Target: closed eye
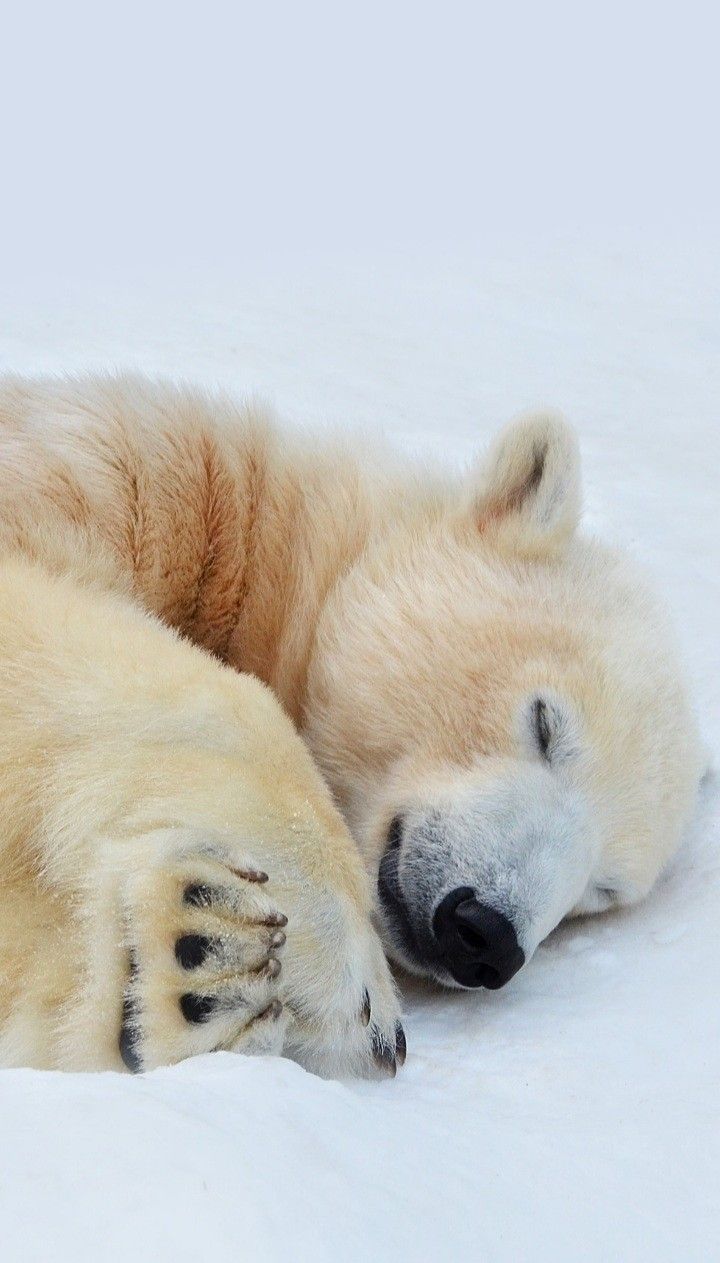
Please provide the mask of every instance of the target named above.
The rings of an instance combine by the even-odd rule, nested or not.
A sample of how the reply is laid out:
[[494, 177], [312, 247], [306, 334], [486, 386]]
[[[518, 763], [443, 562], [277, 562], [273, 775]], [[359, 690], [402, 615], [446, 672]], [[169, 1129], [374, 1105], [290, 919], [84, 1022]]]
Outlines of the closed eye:
[[580, 747], [577, 723], [568, 705], [558, 698], [539, 695], [534, 697], [525, 713], [525, 720], [535, 749], [545, 763], [560, 766], [576, 759], [579, 753]]
[[538, 698], [534, 704], [533, 713], [536, 739], [539, 751], [545, 761], [550, 762], [550, 745], [552, 733], [548, 708], [543, 698]]

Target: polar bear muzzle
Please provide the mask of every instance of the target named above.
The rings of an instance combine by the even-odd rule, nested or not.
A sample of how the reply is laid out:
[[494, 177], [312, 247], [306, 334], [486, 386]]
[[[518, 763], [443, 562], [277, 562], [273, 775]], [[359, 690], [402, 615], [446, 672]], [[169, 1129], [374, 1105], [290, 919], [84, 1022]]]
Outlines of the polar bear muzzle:
[[[450, 891], [441, 901], [432, 918], [430, 934], [418, 933], [400, 889], [394, 849], [391, 845], [381, 861], [378, 886], [383, 911], [395, 937], [400, 939], [405, 963], [437, 976], [438, 970], [462, 987], [496, 990], [505, 985], [524, 964], [525, 954], [519, 944], [514, 926], [504, 914], [479, 900], [471, 887], [459, 887]], [[397, 834], [400, 822], [395, 820], [392, 829]]]
[[497, 990], [510, 981], [547, 935], [574, 906], [588, 882], [598, 847], [582, 797], [574, 790], [558, 785], [545, 767], [508, 759], [495, 768], [491, 778], [466, 776], [393, 818], [378, 871], [378, 890], [382, 927], [388, 954], [415, 973], [427, 975], [446, 985]]

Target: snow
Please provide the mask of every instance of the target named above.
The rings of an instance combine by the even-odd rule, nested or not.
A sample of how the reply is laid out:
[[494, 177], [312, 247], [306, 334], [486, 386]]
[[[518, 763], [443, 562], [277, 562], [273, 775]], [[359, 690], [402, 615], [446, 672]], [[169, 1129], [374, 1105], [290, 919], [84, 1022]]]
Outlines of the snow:
[[[415, 985], [406, 995], [409, 1061], [394, 1083], [322, 1082], [287, 1061], [214, 1055], [142, 1076], [0, 1072], [0, 1235], [3, 1263], [172, 1260], [452, 1260], [705, 1260], [716, 1254], [720, 1229], [720, 866], [717, 780], [712, 772], [702, 786], [697, 817], [679, 858], [652, 897], [639, 909], [561, 927], [504, 992], [446, 995]], [[705, 737], [715, 758], [720, 734], [718, 643], [720, 600], [717, 536], [720, 369], [718, 258], [712, 250], [650, 235], [613, 246], [577, 240], [554, 245], [360, 255], [190, 272], [177, 278], [7, 278], [0, 301], [0, 368], [31, 372], [126, 365], [265, 395], [295, 424], [328, 423], [382, 428], [399, 443], [436, 459], [466, 460], [513, 412], [536, 403], [560, 406], [579, 427], [584, 461], [588, 526], [626, 544], [650, 568], [674, 611]]]

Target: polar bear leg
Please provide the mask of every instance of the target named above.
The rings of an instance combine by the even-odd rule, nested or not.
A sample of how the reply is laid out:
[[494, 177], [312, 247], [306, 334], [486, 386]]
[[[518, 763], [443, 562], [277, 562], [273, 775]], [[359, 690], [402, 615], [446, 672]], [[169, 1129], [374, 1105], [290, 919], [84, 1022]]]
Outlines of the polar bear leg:
[[0, 1063], [85, 1068], [147, 1068], [218, 1048], [249, 1052], [285, 1052], [324, 1074], [392, 1072], [405, 1053], [396, 996], [380, 944], [370, 922], [371, 900], [361, 861], [302, 742], [267, 688], [220, 665], [126, 601], [47, 574], [32, 564], [8, 560], [0, 565], [0, 792], [8, 823], [0, 844]]

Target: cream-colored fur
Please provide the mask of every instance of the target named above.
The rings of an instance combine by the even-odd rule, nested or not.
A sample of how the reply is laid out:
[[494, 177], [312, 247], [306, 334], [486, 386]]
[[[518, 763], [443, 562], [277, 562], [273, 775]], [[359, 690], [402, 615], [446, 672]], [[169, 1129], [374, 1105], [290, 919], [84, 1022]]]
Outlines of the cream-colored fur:
[[[0, 1059], [6, 1064], [101, 1068], [121, 1064], [118, 1046], [124, 997], [138, 1028], [138, 1060], [147, 1067], [218, 1047], [249, 1051], [293, 1051], [305, 1064], [329, 1073], [370, 1070], [375, 1054], [395, 1050], [398, 1009], [380, 945], [371, 927], [368, 880], [309, 754], [266, 686], [215, 662], [121, 597], [103, 594], [14, 557], [0, 564], [0, 788], [4, 812], [0, 945], [3, 972]], [[217, 952], [199, 967], [185, 970], [175, 958], [176, 943], [186, 934], [211, 938]], [[218, 999], [218, 1009], [207, 1021], [187, 1022], [179, 1004], [186, 993]], [[201, 891], [199, 900], [188, 902], [187, 891]]]
[[[691, 807], [698, 770], [697, 740], [664, 618], [628, 562], [576, 536], [580, 480], [574, 438], [561, 421], [544, 416], [516, 424], [462, 487], [343, 443], [283, 433], [258, 409], [134, 377], [62, 381], [5, 380], [0, 386], [0, 764], [5, 824], [0, 929], [0, 1059], [6, 1064], [116, 1066], [124, 1003], [125, 1053], [147, 1067], [212, 1047], [285, 1050], [322, 1072], [359, 1071], [403, 1057], [394, 993], [369, 914], [392, 820], [403, 819], [392, 876], [418, 932], [445, 891], [466, 883], [511, 912], [526, 958], [562, 915], [634, 900], [647, 891], [675, 847]], [[409, 954], [385, 902], [377, 915], [389, 952], [408, 966], [450, 982], [441, 964]], [[213, 943], [214, 953], [195, 969], [174, 959], [178, 939], [191, 934]], [[217, 1000], [213, 1013], [186, 1013], [180, 999], [188, 993]], [[547, 741], [538, 750], [536, 717], [541, 703]]]

